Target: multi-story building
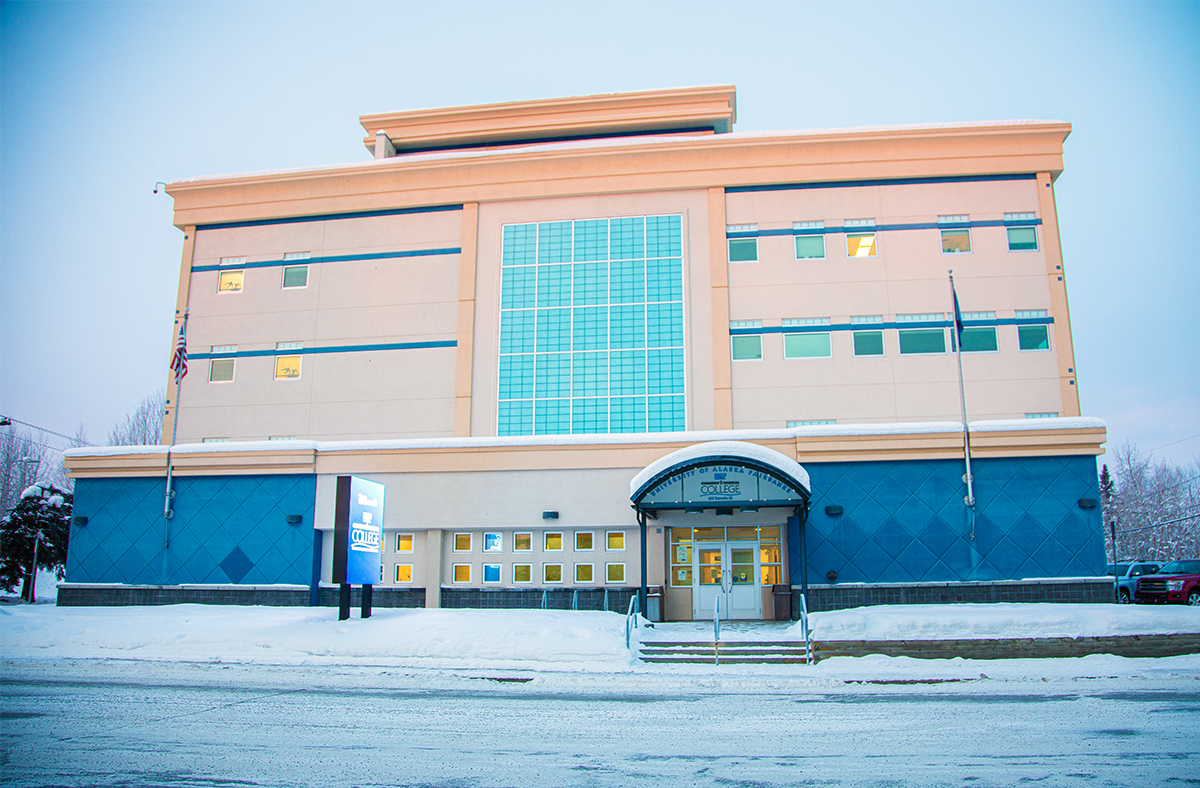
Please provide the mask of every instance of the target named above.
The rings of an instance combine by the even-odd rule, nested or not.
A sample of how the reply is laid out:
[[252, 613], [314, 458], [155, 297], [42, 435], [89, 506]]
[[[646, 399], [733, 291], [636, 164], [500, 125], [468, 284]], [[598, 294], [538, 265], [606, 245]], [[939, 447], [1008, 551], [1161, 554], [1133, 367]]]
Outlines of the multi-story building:
[[[719, 86], [362, 116], [370, 160], [358, 164], [178, 181], [168, 186], [184, 241], [174, 334], [185, 320], [191, 372], [179, 387], [170, 379], [164, 441], [175, 447], [71, 452], [78, 514], [63, 600], [110, 600], [141, 584], [145, 598], [166, 599], [255, 591], [263, 599], [330, 582], [335, 477], [352, 473], [386, 485], [384, 604], [469, 605], [619, 604], [637, 587], [655, 587], [669, 618], [709, 615], [716, 596], [735, 617], [772, 617], [790, 588], [807, 588], [814, 608], [892, 600], [1094, 598], [1112, 593], [1104, 572], [1095, 462], [1106, 433], [1102, 422], [1080, 416], [1054, 192], [1069, 124], [1046, 121], [947, 124], [798, 132], [736, 133], [734, 88]], [[968, 492], [958, 366], [961, 356], [973, 481]], [[168, 465], [174, 476], [173, 518], [162, 518]], [[948, 273], [952, 269], [961, 311], [961, 355]]]

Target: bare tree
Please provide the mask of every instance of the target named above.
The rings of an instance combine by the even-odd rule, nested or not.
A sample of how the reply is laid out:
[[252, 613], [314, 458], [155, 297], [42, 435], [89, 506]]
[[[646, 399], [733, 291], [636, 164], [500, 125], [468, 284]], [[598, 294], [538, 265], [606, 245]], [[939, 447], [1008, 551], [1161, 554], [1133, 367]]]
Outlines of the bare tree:
[[125, 416], [124, 420], [113, 426], [108, 435], [108, 443], [113, 446], [134, 445], [157, 445], [161, 443], [165, 403], [165, 390], [161, 389], [145, 397], [139, 404], [136, 409]]
[[1200, 555], [1200, 463], [1179, 467], [1163, 462], [1155, 463], [1128, 442], [1114, 453], [1114, 480], [1105, 486], [1106, 472], [1102, 478], [1102, 501], [1104, 506], [1105, 532], [1108, 551], [1112, 555], [1112, 539], [1115, 534], [1117, 559], [1122, 562], [1142, 560], [1159, 561], [1194, 558]]

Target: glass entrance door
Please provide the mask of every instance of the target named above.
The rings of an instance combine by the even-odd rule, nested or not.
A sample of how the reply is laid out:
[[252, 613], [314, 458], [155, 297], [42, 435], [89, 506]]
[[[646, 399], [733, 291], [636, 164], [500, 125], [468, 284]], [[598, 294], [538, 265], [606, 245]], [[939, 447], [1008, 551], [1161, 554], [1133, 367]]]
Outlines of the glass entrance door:
[[761, 619], [761, 587], [757, 580], [760, 573], [757, 564], [758, 542], [726, 542], [702, 544], [696, 547], [696, 578], [694, 619], [712, 618], [719, 597], [720, 602], [719, 611], [722, 619]]

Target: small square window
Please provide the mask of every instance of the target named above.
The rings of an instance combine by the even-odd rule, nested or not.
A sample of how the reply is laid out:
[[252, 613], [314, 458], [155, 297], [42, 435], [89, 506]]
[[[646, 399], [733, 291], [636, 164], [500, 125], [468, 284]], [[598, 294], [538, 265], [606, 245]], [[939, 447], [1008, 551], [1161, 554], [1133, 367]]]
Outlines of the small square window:
[[1057, 418], [1059, 414], [1056, 412], [1040, 412], [1036, 413], [1025, 413], [1025, 419], [1034, 419]]
[[243, 288], [243, 270], [236, 270], [234, 271], [223, 271], [219, 272], [218, 287], [218, 293], [232, 293], [241, 292]]
[[544, 551], [561, 551], [563, 548], [563, 532], [545, 532], [544, 537]]
[[395, 567], [395, 583], [412, 583], [412, 572], [413, 566], [410, 564], [397, 564]]
[[471, 564], [454, 564], [452, 567], [452, 578], [454, 583], [471, 583]]
[[453, 552], [470, 552], [472, 549], [473, 535], [470, 533], [455, 533], [453, 536]]
[[297, 355], [292, 355], [288, 356], [277, 356], [275, 359], [275, 379], [299, 379], [301, 370], [301, 356]]
[[403, 553], [413, 553], [414, 534], [409, 533], [400, 533], [396, 535], [396, 552]]
[[729, 262], [733, 263], [738, 262], [752, 262], [758, 260], [757, 238], [737, 238], [728, 240], [729, 254]]
[[1030, 226], [1025, 227], [1008, 227], [1007, 231], [1008, 247], [1009, 251], [1036, 251], [1038, 248], [1037, 232], [1036, 227]]
[[784, 334], [784, 357], [789, 359], [802, 358], [826, 358], [831, 356], [831, 334], [827, 332], [815, 332], [817, 333], [789, 334]]
[[970, 228], [955, 228], [953, 229], [942, 229], [941, 234], [942, 254], [950, 254], [971, 253], [971, 247]]
[[606, 535], [606, 551], [625, 551], [625, 531], [609, 531]]
[[578, 584], [592, 584], [594, 581], [594, 565], [590, 563], [578, 563], [574, 565], [575, 575], [574, 583]]
[[737, 335], [731, 337], [731, 350], [733, 360], [762, 360], [762, 335]]
[[286, 261], [310, 259], [312, 253], [308, 252], [290, 252], [284, 254], [283, 259]]
[[824, 259], [826, 256], [824, 235], [800, 235], [795, 237], [795, 251], [796, 259]]
[[885, 355], [883, 335], [883, 331], [852, 331], [854, 351], [854, 356], [880, 356]]
[[594, 536], [593, 532], [588, 531], [586, 532], [575, 532], [575, 551], [592, 551], [594, 548]]
[[502, 552], [502, 534], [497, 532], [489, 532], [483, 534], [483, 552]]
[[283, 266], [283, 272], [282, 287], [286, 289], [293, 288], [303, 288], [307, 286], [307, 281], [308, 265], [296, 265], [294, 266]]
[[848, 256], [856, 258], [876, 256], [876, 252], [875, 233], [860, 234], [856, 233], [847, 235], [847, 250]]
[[1043, 325], [1032, 325], [1030, 326], [1018, 326], [1019, 349], [1023, 351], [1030, 350], [1049, 350], [1050, 346], [1047, 326]]
[[499, 584], [501, 581], [501, 564], [483, 564], [483, 573], [482, 582], [486, 584]]
[[235, 360], [231, 358], [227, 359], [211, 359], [210, 363], [209, 382], [228, 382], [233, 381]]
[[547, 584], [560, 584], [563, 582], [562, 571], [563, 565], [560, 563], [545, 563], [543, 566], [543, 582]]
[[945, 334], [944, 329], [905, 329], [899, 331], [899, 339], [900, 351], [901, 355], [916, 354], [946, 353]]
[[528, 552], [532, 550], [532, 533], [527, 532], [513, 533], [513, 552]]
[[623, 584], [625, 581], [625, 563], [606, 563], [606, 577], [605, 582], [609, 584]]
[[220, 443], [229, 442], [229, 438], [225, 437], [206, 437], [202, 439], [202, 443]]
[[532, 571], [531, 564], [527, 563], [513, 563], [513, 583], [532, 583]]

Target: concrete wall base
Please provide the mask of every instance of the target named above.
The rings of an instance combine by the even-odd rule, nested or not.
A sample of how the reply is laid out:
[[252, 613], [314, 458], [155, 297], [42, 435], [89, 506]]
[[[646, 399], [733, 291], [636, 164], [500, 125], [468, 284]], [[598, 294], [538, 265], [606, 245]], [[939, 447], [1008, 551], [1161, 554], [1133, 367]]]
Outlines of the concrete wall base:
[[[1112, 578], [1073, 578], [1061, 579], [898, 584], [822, 584], [809, 586], [807, 605], [809, 613], [879, 605], [981, 603], [1029, 603], [1046, 602], [1069, 603], [1114, 603]], [[800, 612], [800, 586], [792, 586], [792, 619], [798, 619]]]
[[505, 589], [445, 588], [441, 590], [441, 608], [476, 609], [538, 609], [542, 607], [544, 596], [547, 609], [570, 610], [574, 599], [578, 610], [607, 610], [623, 614], [627, 611], [630, 598], [638, 592], [637, 588], [613, 588], [607, 590], [607, 609], [605, 605], [605, 589], [580, 589], [576, 600], [575, 589], [564, 588], [550, 589]]
[[[58, 587], [57, 606], [145, 606], [187, 604], [287, 606], [309, 606], [310, 590], [303, 586], [274, 585], [266, 586], [157, 586], [110, 584], [63, 584]], [[372, 608], [424, 608], [425, 592], [422, 588], [377, 587], [373, 589]], [[338, 607], [338, 589], [334, 587], [322, 587], [319, 591], [319, 602], [321, 607]], [[352, 609], [361, 607], [361, 588], [356, 586], [352, 591]]]

